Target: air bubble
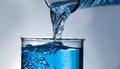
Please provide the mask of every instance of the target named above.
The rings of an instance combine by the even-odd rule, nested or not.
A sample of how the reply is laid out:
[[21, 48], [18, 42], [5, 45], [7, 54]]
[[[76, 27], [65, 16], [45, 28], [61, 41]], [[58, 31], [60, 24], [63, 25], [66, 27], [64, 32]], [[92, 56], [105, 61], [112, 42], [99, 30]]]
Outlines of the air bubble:
[[40, 57], [40, 60], [45, 60], [45, 58], [44, 57]]
[[37, 68], [40, 69], [44, 69], [42, 68]]
[[43, 64], [43, 61], [40, 61], [40, 64]]
[[43, 63], [44, 65], [49, 64], [45, 61], [43, 61]]

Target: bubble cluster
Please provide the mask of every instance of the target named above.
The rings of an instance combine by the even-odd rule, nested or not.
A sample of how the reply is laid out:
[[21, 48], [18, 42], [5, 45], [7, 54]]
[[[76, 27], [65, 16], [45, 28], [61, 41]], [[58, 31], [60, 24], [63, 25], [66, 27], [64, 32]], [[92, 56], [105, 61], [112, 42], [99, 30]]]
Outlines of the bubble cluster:
[[55, 66], [50, 65], [46, 60], [46, 58], [39, 55], [38, 53], [34, 52], [33, 52], [26, 51], [22, 53], [22, 58], [25, 60], [22, 60], [22, 69], [48, 69], [46, 68], [51, 69], [56, 69]]
[[52, 47], [48, 47], [47, 43], [46, 45], [39, 46], [41, 45], [37, 46], [33, 46], [28, 44], [28, 45], [25, 46], [27, 47], [22, 47], [22, 60], [23, 58], [22, 63], [22, 69], [56, 69], [55, 66], [49, 64], [46, 59], [46, 58], [42, 56], [46, 54], [50, 55], [54, 55], [56, 52], [57, 50], [58, 49], [51, 46]]

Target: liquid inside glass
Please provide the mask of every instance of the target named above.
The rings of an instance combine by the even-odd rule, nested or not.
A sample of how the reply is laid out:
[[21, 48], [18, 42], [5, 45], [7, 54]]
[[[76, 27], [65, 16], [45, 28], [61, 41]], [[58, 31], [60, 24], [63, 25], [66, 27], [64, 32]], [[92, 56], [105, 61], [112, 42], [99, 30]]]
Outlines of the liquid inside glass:
[[22, 69], [83, 69], [83, 48], [76, 48], [63, 45], [61, 42], [51, 42], [41, 45], [34, 45], [34, 46], [30, 44], [28, 44], [23, 47], [22, 48]]

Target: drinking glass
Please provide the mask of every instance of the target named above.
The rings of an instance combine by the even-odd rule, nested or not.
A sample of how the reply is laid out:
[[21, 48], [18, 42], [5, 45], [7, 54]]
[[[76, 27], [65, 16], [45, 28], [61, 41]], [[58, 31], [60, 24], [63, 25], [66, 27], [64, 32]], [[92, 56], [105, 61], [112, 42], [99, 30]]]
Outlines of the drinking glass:
[[83, 69], [83, 45], [84, 39], [68, 38], [66, 38], [58, 39], [54, 41], [53, 38], [21, 38], [22, 43], [21, 52], [22, 50], [21, 55], [21, 69]]

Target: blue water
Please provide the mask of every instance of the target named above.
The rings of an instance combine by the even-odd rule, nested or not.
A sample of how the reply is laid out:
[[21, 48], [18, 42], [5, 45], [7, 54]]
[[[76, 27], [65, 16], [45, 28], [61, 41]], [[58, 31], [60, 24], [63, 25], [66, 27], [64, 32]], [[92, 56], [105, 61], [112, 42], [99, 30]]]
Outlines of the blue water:
[[24, 47], [22, 47], [22, 69], [83, 69], [83, 48], [76, 48], [65, 46], [61, 43], [53, 42], [49, 42], [51, 43], [45, 43], [47, 44], [33, 46], [29, 44]]
[[73, 0], [72, 2], [70, 1], [71, 2], [66, 1], [54, 3], [50, 5], [51, 10], [50, 11], [51, 16], [51, 20], [53, 28], [53, 38], [56, 39], [60, 39], [62, 37], [62, 33], [64, 29], [65, 22], [68, 17], [71, 13], [71, 11], [76, 7], [74, 7], [76, 3], [76, 1], [76, 0], [75, 1], [75, 3]]

